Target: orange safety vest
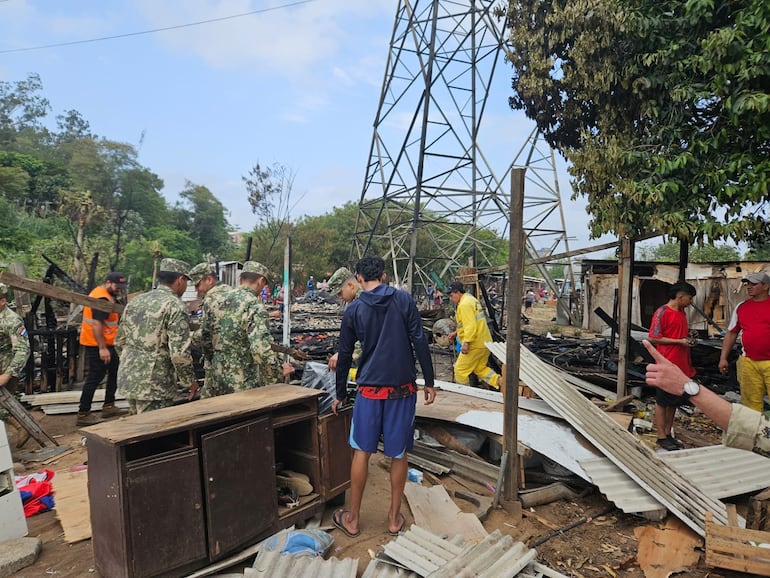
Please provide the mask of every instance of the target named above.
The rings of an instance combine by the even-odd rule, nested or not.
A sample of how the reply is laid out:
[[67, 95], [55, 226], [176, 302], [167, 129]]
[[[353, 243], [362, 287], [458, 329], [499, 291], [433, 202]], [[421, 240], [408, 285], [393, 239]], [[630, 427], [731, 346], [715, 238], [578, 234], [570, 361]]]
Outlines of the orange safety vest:
[[[93, 312], [91, 307], [85, 306], [83, 312], [83, 316], [79, 341], [81, 345], [94, 347], [98, 346], [94, 333], [94, 327]], [[102, 322], [104, 339], [108, 347], [113, 345], [118, 328], [119, 314], [116, 312], [111, 312], [106, 320]], [[88, 297], [95, 298], [105, 298], [114, 303], [114, 298], [104, 286], [100, 285], [92, 290]]]

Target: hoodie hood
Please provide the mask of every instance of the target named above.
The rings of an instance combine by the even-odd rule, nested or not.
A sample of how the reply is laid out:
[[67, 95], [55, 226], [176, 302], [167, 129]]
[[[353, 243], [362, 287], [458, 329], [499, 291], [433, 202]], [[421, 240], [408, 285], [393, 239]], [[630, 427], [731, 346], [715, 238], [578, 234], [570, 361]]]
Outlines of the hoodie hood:
[[360, 292], [358, 299], [368, 306], [377, 309], [386, 309], [393, 298], [393, 297], [396, 292], [395, 288], [380, 283], [377, 287], [370, 291], [364, 291]]

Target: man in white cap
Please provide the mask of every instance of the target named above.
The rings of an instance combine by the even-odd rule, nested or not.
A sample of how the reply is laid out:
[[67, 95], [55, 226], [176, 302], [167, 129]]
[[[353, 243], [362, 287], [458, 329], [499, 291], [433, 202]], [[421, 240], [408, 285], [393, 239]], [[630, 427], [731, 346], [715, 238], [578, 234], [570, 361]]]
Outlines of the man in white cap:
[[770, 275], [761, 271], [748, 274], [743, 280], [746, 285], [749, 298], [735, 308], [728, 326], [728, 331], [724, 338], [718, 368], [725, 373], [728, 367], [728, 357], [740, 333], [744, 352], [737, 361], [737, 375], [740, 386], [742, 404], [761, 412], [764, 407], [763, 399], [766, 394], [770, 395], [770, 300], [768, 292], [770, 288]]

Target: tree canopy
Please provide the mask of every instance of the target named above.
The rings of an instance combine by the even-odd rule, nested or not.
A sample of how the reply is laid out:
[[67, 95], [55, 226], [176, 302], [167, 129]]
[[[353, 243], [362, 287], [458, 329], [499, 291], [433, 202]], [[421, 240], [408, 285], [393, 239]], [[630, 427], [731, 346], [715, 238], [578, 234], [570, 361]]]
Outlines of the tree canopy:
[[770, 158], [770, 2], [763, 0], [526, 0], [510, 0], [508, 10], [511, 49], [508, 56], [514, 68], [512, 107], [523, 111], [535, 121], [547, 140], [570, 161], [575, 194], [587, 197], [593, 236], [608, 233], [635, 235], [656, 231], [692, 242], [699, 239], [749, 241], [768, 238], [767, 206]]

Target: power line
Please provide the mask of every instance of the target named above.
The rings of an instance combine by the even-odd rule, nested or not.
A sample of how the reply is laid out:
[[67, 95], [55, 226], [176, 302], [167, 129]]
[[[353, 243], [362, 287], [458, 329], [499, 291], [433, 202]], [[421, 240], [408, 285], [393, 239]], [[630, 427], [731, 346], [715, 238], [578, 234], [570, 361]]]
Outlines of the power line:
[[[196, 26], [240, 18], [253, 15], [292, 7], [317, 1], [318, 0], [299, 0], [276, 6], [233, 15], [215, 18], [183, 24], [148, 30], [115, 35], [81, 40], [50, 44], [30, 47], [0, 50], [0, 54], [4, 54], [22, 52], [69, 46], [144, 35]], [[8, 0], [0, 0], [2, 2]]]

